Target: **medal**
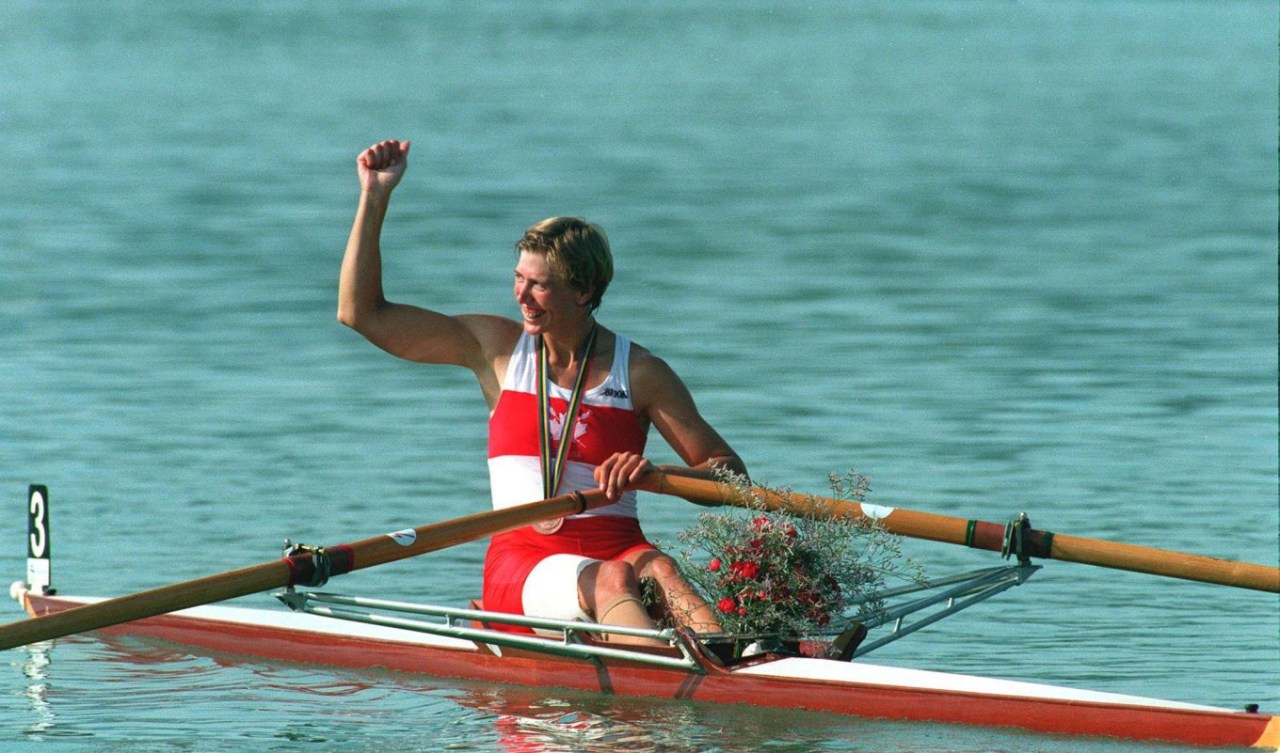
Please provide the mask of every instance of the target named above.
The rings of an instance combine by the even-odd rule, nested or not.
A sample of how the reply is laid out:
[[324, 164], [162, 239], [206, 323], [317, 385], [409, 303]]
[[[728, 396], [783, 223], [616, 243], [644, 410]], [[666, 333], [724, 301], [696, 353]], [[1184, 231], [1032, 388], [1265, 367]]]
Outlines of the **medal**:
[[[579, 368], [564, 417], [558, 449], [553, 455], [548, 377], [547, 350], [540, 335], [537, 340], [537, 381], [540, 422], [540, 461], [543, 484], [544, 498], [553, 498], [558, 492], [569, 447], [573, 440], [575, 428], [599, 325], [593, 324], [584, 346]], [[534, 531], [549, 535], [559, 530], [563, 524], [563, 517], [552, 520], [542, 521], [533, 525]]]
[[564, 518], [557, 518], [553, 519], [540, 521], [532, 525], [533, 529], [537, 532], [544, 535], [549, 535], [558, 531], [563, 526]]

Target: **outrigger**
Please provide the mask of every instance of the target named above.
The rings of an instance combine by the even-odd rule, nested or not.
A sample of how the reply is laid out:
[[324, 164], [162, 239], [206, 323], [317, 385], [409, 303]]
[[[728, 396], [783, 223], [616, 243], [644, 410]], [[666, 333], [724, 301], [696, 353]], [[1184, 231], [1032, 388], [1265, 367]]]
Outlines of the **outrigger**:
[[[865, 630], [743, 657], [729, 647], [752, 636], [696, 634], [680, 628], [651, 631], [517, 616], [474, 608], [439, 607], [315, 591], [332, 577], [603, 504], [602, 493], [583, 492], [327, 548], [288, 545], [283, 557], [272, 562], [115, 599], [59, 596], [51, 586], [47, 488], [33, 485], [29, 498], [28, 577], [10, 590], [32, 619], [0, 626], [0, 650], [85, 631], [155, 638], [191, 647], [247, 657], [349, 668], [377, 668], [424, 675], [634, 696], [831, 712], [859, 717], [1017, 728], [1036, 732], [1280, 750], [1280, 717], [1253, 709], [1240, 710], [1026, 682], [871, 664], [860, 659], [878, 648], [1027, 581], [1039, 568], [1029, 557], [1065, 559], [1280, 593], [1280, 569], [1037, 532], [1023, 517], [1007, 526], [785, 493], [761, 492], [765, 505], [802, 514], [875, 518], [890, 532], [1002, 551], [1013, 563], [883, 592], [888, 608], [855, 616], [865, 628], [885, 633], [864, 641]], [[655, 474], [641, 489], [735, 505], [735, 490], [727, 485]], [[210, 605], [214, 602], [274, 589], [289, 611]], [[659, 639], [666, 648], [637, 647], [603, 641], [603, 632]], [[497, 622], [536, 628], [540, 635], [515, 634], [491, 628]]]

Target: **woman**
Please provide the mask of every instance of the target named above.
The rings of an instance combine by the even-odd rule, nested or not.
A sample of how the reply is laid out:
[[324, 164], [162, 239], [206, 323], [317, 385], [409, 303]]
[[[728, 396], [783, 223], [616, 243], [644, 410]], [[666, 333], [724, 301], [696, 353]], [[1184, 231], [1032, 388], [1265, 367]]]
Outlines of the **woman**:
[[[595, 312], [612, 277], [612, 258], [606, 237], [599, 227], [576, 218], [551, 218], [532, 226], [518, 243], [513, 292], [521, 314], [519, 321], [492, 315], [449, 315], [384, 299], [381, 275], [380, 234], [391, 194], [406, 170], [410, 144], [389, 139], [369, 147], [356, 158], [361, 195], [341, 270], [338, 319], [384, 350], [408, 360], [468, 367], [475, 375], [490, 410], [489, 464], [494, 507], [501, 508], [588, 488], [603, 488], [611, 505], [575, 516], [494, 536], [486, 558], [484, 604], [490, 610], [636, 627], [654, 627], [640, 600], [639, 579], [653, 579], [672, 614], [699, 632], [719, 629], [713, 612], [677, 573], [674, 562], [645, 539], [636, 518], [635, 492], [626, 489], [652, 470], [711, 479], [723, 470], [746, 476], [743, 461], [699, 413], [686, 386], [664, 361], [596, 322]], [[687, 465], [657, 468], [643, 455], [649, 426], [654, 426]]]

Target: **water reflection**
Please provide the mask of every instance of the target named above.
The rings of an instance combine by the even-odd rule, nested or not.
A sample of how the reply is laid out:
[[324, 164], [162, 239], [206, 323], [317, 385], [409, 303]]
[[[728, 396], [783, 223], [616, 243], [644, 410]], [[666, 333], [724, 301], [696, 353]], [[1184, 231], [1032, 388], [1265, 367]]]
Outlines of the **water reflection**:
[[704, 743], [687, 738], [694, 720], [689, 707], [664, 703], [638, 705], [592, 694], [567, 693], [556, 689], [534, 689], [510, 687], [471, 688], [454, 699], [462, 705], [492, 716], [498, 744], [508, 753], [549, 753], [625, 751], [640, 753], [673, 753], [706, 749]]
[[39, 734], [52, 728], [56, 721], [53, 704], [49, 700], [48, 669], [51, 663], [50, 653], [51, 641], [26, 645], [21, 651], [22, 660], [21, 665], [23, 675], [28, 681], [23, 693], [29, 702], [30, 715], [29, 720], [23, 727], [23, 732], [27, 734]]

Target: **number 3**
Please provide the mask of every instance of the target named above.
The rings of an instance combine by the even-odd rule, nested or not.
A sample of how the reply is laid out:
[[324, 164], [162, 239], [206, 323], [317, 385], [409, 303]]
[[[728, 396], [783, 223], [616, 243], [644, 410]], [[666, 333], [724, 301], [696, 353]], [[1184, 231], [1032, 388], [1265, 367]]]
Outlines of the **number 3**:
[[47, 538], [47, 511], [46, 502], [43, 490], [33, 489], [31, 493], [29, 512], [29, 556], [35, 558], [42, 558], [46, 556]]

